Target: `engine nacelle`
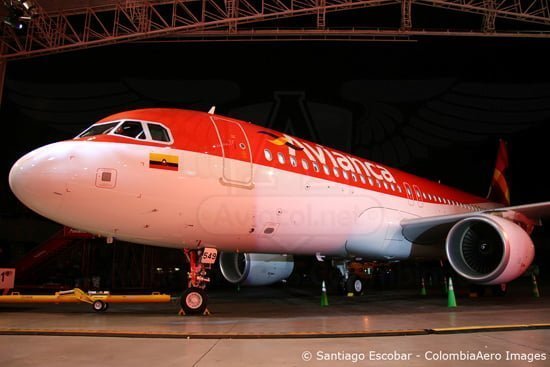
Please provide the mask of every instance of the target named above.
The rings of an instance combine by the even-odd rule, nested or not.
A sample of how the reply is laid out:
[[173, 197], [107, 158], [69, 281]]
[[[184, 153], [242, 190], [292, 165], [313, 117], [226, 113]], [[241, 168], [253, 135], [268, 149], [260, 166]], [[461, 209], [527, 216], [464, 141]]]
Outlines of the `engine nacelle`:
[[499, 217], [487, 215], [479, 215], [456, 222], [449, 232], [446, 241], [446, 252], [450, 263], [454, 270], [466, 279], [479, 284], [500, 284], [508, 282], [520, 276], [530, 265], [534, 257], [534, 246], [530, 237], [521, 227], [510, 221]]
[[289, 277], [293, 270], [294, 266], [293, 257], [290, 255], [245, 253], [231, 253], [221, 252], [219, 259], [219, 263], [220, 269], [225, 279], [232, 283], [237, 284], [258, 286], [272, 284], [285, 279]]

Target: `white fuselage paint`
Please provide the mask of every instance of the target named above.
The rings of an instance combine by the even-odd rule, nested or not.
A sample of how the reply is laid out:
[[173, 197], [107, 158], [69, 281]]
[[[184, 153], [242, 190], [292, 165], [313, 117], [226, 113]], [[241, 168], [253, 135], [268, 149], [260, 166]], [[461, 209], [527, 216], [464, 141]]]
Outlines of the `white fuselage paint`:
[[[168, 148], [154, 148], [144, 145], [103, 142], [65, 141], [38, 149], [21, 158], [14, 166], [10, 179], [19, 181], [14, 192], [22, 202], [40, 214], [67, 226], [99, 235], [136, 243], [175, 248], [192, 248], [210, 246], [225, 251], [298, 254], [355, 255], [403, 259], [409, 257], [411, 245], [401, 234], [400, 221], [405, 218], [461, 213], [469, 210], [461, 206], [427, 203], [296, 173], [252, 163], [253, 186], [245, 188], [222, 181], [224, 162], [222, 157]], [[149, 168], [149, 154], [153, 151], [179, 156], [179, 171]], [[100, 169], [117, 171], [114, 187], [100, 187], [97, 182]], [[231, 161], [231, 169], [250, 173], [250, 162]]]

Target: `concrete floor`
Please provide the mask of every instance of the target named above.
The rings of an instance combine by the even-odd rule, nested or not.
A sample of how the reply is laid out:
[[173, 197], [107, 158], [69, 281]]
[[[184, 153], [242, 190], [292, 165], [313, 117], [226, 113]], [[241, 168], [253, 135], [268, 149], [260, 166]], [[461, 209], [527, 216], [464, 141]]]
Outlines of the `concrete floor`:
[[[507, 297], [458, 298], [458, 308], [447, 309], [445, 297], [433, 291], [425, 298], [412, 291], [398, 291], [374, 292], [362, 297], [329, 297], [329, 307], [320, 307], [320, 296], [313, 290], [269, 288], [244, 289], [239, 293], [231, 291], [214, 291], [210, 294], [212, 317], [178, 317], [176, 304], [146, 305], [112, 305], [106, 313], [96, 314], [86, 305], [0, 305], [0, 366], [95, 366], [100, 365], [133, 366], [321, 366], [344, 365], [400, 366], [550, 366], [550, 299], [531, 297], [528, 288], [511, 292]], [[446, 334], [445, 328], [491, 326], [508, 327], [508, 331], [453, 330], [457, 334]], [[388, 331], [405, 334], [400, 336], [374, 336]], [[464, 360], [474, 354], [478, 359], [480, 351], [487, 360]], [[421, 335], [406, 335], [411, 331], [419, 330]], [[81, 332], [88, 336], [68, 336]], [[347, 333], [357, 337], [344, 337]], [[23, 335], [30, 332], [40, 335]], [[456, 357], [462, 360], [447, 360]]]

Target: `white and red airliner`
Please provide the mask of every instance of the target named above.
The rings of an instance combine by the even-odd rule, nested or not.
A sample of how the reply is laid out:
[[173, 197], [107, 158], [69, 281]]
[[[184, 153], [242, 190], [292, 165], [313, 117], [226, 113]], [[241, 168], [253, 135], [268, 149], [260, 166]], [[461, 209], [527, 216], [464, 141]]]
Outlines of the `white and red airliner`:
[[455, 271], [473, 283], [502, 284], [517, 278], [528, 268], [535, 256], [530, 232], [550, 210], [550, 202], [511, 206], [504, 173], [507, 163], [506, 147], [501, 144], [489, 197], [496, 202], [469, 194], [374, 162], [246, 122], [205, 112], [170, 109], [143, 109], [119, 113], [102, 119], [71, 140], [53, 143], [30, 152], [15, 163], [9, 175], [10, 187], [19, 200], [36, 212], [63, 225], [104, 237], [148, 245], [185, 249], [190, 265], [189, 282], [181, 303], [186, 313], [202, 313], [206, 307], [207, 268], [219, 256], [222, 273], [230, 282], [252, 284], [270, 284], [288, 277], [293, 269], [293, 254], [390, 260], [446, 257]]

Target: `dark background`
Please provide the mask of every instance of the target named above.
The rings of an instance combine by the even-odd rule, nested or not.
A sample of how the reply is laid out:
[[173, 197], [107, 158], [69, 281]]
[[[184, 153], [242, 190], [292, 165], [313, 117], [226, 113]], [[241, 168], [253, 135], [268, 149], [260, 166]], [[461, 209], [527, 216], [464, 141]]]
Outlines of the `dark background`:
[[[245, 42], [177, 43], [143, 43], [111, 46], [12, 62], [8, 64], [0, 118], [4, 139], [0, 171], [1, 202], [0, 265], [8, 265], [60, 228], [27, 210], [11, 194], [7, 181], [8, 170], [18, 157], [41, 145], [72, 137], [92, 123], [112, 113], [134, 108], [159, 106], [207, 110], [214, 104], [219, 114], [233, 116], [294, 134], [480, 195], [485, 197], [490, 182], [499, 138], [508, 141], [510, 160], [509, 180], [513, 204], [548, 201], [546, 178], [550, 113], [550, 41], [477, 38], [427, 38], [412, 42], [278, 42], [267, 43]], [[536, 230], [537, 262], [542, 266], [548, 256], [548, 235], [544, 228]]]

